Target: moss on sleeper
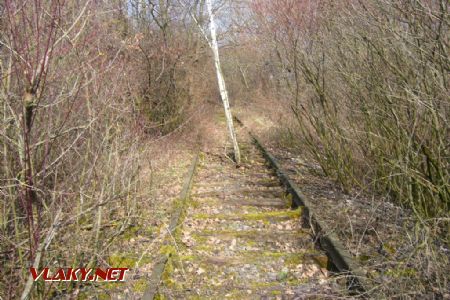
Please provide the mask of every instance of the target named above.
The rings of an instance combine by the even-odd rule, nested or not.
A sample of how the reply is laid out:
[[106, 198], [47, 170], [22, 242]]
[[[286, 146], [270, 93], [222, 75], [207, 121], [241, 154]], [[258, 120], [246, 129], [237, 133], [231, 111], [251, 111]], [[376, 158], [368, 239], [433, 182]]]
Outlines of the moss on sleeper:
[[272, 296], [273, 294], [274, 296], [278, 295], [282, 295], [282, 292], [279, 290], [273, 290], [270, 292]]
[[292, 207], [293, 203], [293, 198], [292, 194], [285, 194], [283, 197], [284, 201], [285, 199], [287, 203], [287, 207]]
[[158, 293], [156, 294], [154, 299], [157, 300], [166, 300], [167, 298], [166, 299], [165, 295]]
[[191, 207], [195, 209], [199, 208], [201, 205], [202, 204], [198, 201], [190, 199], [191, 200], [187, 203], [189, 207]]
[[[206, 237], [206, 238], [210, 236], [227, 236], [239, 238], [241, 237], [244, 238], [251, 238], [261, 236], [261, 231], [255, 230], [202, 230], [201, 233], [196, 233], [192, 235], [195, 237]], [[304, 231], [295, 232], [295, 236], [302, 237], [308, 235], [309, 233]], [[273, 233], [276, 234], [276, 232]]]
[[161, 254], [163, 254], [169, 257], [170, 256], [172, 256], [176, 254], [176, 248], [172, 245], [162, 245], [159, 252]]
[[296, 254], [298, 255], [293, 255], [285, 259], [285, 264], [288, 265], [298, 265], [304, 262], [304, 256], [300, 254]]
[[278, 258], [286, 256], [286, 254], [282, 252], [278, 252], [264, 251], [261, 255], [265, 257]]
[[147, 289], [148, 284], [148, 280], [145, 278], [141, 278], [135, 282], [132, 287], [133, 291], [141, 293], [145, 292], [146, 287]]
[[412, 278], [416, 276], [417, 276], [417, 270], [416, 270], [412, 268], [408, 268], [398, 267], [399, 268], [391, 269], [387, 270], [385, 274], [388, 276], [395, 278]]
[[232, 214], [234, 215], [226, 214], [209, 214], [203, 213], [195, 214], [193, 217], [197, 219], [221, 219], [228, 220], [232, 219], [253, 220], [265, 220], [275, 218], [298, 218], [301, 216], [302, 210], [301, 208], [298, 208], [294, 210], [280, 211], [273, 211], [253, 213], [241, 214]]
[[171, 257], [169, 257], [167, 261], [165, 266], [164, 271], [161, 277], [162, 281], [166, 287], [175, 287], [177, 286], [177, 282], [176, 281], [172, 279], [171, 274], [173, 273], [174, 269], [173, 263]]
[[249, 283], [249, 286], [253, 289], [261, 289], [274, 287], [279, 285], [279, 282], [273, 281], [269, 282], [253, 282]]

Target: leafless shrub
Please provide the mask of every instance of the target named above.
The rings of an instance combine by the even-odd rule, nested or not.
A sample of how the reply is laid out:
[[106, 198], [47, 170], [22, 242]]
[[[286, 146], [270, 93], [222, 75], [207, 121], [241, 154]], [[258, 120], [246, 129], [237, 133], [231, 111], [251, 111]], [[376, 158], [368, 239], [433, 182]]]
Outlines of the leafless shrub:
[[[29, 279], [28, 266], [40, 267], [57, 265], [63, 267], [92, 266], [102, 263], [102, 252], [116, 236], [132, 223], [137, 211], [135, 193], [137, 188], [142, 127], [137, 121], [135, 99], [137, 87], [133, 80], [133, 71], [128, 62], [133, 54], [129, 48], [130, 42], [119, 34], [126, 20], [120, 18], [120, 10], [113, 4], [109, 7], [89, 1], [81, 2], [37, 1], [6, 1], [2, 7], [0, 46], [1, 72], [1, 90], [0, 94], [2, 125], [0, 136], [2, 167], [0, 171], [1, 211], [0, 223], [2, 274], [0, 281], [0, 296], [6, 299], [34, 296], [45, 298], [60, 292], [73, 290], [77, 285], [66, 284], [54, 285], [34, 284]], [[103, 11], [112, 11], [118, 14], [118, 24], [103, 16]], [[102, 31], [107, 26], [117, 29], [108, 34]]]
[[345, 191], [356, 187], [377, 193], [386, 193], [394, 200], [412, 209], [417, 217], [420, 230], [429, 232], [430, 236], [418, 235], [414, 245], [419, 248], [427, 244], [428, 250], [418, 250], [421, 261], [428, 265], [428, 283], [420, 286], [418, 293], [444, 291], [449, 285], [438, 264], [449, 265], [444, 253], [436, 250], [448, 243], [448, 215], [450, 200], [449, 129], [448, 125], [449, 107], [448, 5], [443, 1], [386, 1], [382, 0], [360, 1], [297, 1], [285, 0], [273, 1], [255, 0], [253, 10], [258, 21], [258, 28], [265, 34], [264, 39], [271, 44], [279, 60], [280, 72], [286, 74], [284, 89], [292, 96], [291, 109], [298, 121], [299, 137], [327, 175], [336, 179]]

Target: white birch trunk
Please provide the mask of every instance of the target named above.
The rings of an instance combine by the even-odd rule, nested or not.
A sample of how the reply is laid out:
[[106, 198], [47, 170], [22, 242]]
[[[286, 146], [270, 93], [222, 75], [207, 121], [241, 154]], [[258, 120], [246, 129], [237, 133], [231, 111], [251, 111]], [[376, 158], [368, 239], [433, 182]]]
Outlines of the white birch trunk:
[[240, 164], [240, 152], [238, 144], [234, 127], [233, 120], [229, 103], [228, 93], [226, 87], [221, 67], [216, 34], [216, 28], [213, 15], [212, 8], [212, 0], [206, 0], [207, 7], [210, 20], [210, 25], [211, 41], [210, 46], [213, 52], [214, 60], [218, 82], [221, 97], [224, 107], [226, 118], [228, 130], [233, 144], [235, 160], [238, 165]]

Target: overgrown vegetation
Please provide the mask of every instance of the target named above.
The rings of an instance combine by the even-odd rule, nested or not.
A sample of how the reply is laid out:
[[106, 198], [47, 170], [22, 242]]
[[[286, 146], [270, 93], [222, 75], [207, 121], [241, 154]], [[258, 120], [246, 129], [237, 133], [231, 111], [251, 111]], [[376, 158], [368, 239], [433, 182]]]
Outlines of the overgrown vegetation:
[[[1, 167], [0, 174], [0, 259], [2, 266], [0, 281], [0, 299], [11, 299], [25, 297], [50, 298], [61, 293], [67, 294], [76, 293], [81, 283], [62, 283], [57, 285], [33, 284], [30, 277], [28, 266], [107, 267], [107, 249], [139, 218], [139, 171], [145, 158], [143, 143], [150, 138], [169, 134], [181, 126], [193, 112], [192, 99], [195, 73], [187, 72], [200, 55], [201, 40], [193, 29], [197, 26], [185, 18], [188, 7], [174, 1], [162, 1], [158, 3], [137, 1], [40, 1], [6, 0], [0, 4], [0, 115], [1, 119], [0, 140]], [[196, 7], [189, 7], [196, 14]]]
[[284, 84], [278, 89], [290, 98], [290, 109], [297, 123], [289, 129], [290, 138], [298, 139], [303, 149], [309, 152], [320, 165], [325, 175], [335, 179], [345, 191], [356, 189], [380, 195], [388, 195], [391, 200], [413, 210], [418, 222], [416, 235], [412, 243], [415, 247], [411, 257], [416, 257], [415, 269], [428, 268], [422, 282], [404, 281], [416, 288], [417, 294], [437, 291], [427, 291], [430, 282], [435, 283], [441, 292], [448, 288], [448, 280], [439, 267], [447, 265], [444, 252], [448, 246], [450, 198], [449, 97], [449, 5], [444, 1], [389, 1], [381, 0], [359, 1], [304, 1], [282, 0], [272, 1], [254, 0], [253, 11], [257, 19], [257, 27], [263, 42], [271, 46], [277, 58], [277, 76], [284, 78]]
[[380, 0], [363, 1], [316, 2], [283, 0], [279, 1], [256, 1], [255, 10], [271, 38], [275, 38], [279, 64], [287, 74], [287, 83], [293, 96], [292, 112], [296, 115], [304, 140], [326, 174], [335, 178], [345, 190], [355, 186], [362, 187], [371, 187], [380, 192], [388, 191], [391, 196], [414, 209], [417, 215], [425, 217], [445, 217], [450, 209], [450, 175], [448, 133], [449, 99], [448, 14], [448, 5], [442, 1], [409, 1], [395, 2]]
[[[146, 142], [169, 136], [183, 128], [192, 120], [203, 120], [211, 111], [203, 107], [220, 103], [211, 52], [208, 48], [208, 20], [204, 12], [204, 0], [116, 0], [112, 1], [4, 0], [0, 5], [0, 240], [0, 299], [27, 297], [43, 299], [61, 295], [77, 295], [81, 288], [80, 283], [34, 284], [29, 280], [28, 266], [92, 267], [108, 265], [107, 249], [130, 232], [140, 216], [140, 168], [150, 159], [145, 154]], [[441, 296], [448, 285], [448, 278], [439, 267], [448, 248], [450, 199], [449, 100], [449, 4], [442, 0], [331, 0], [272, 0], [234, 1], [212, 1], [218, 28], [219, 50], [232, 105], [259, 104], [279, 124], [292, 117], [296, 124], [282, 130], [282, 139], [307, 151], [320, 165], [324, 173], [338, 182], [344, 191], [358, 190], [387, 198], [412, 210], [418, 223], [410, 238], [417, 269], [426, 270], [417, 283], [419, 294], [434, 293]], [[185, 136], [201, 136], [205, 145], [215, 129], [204, 122]]]

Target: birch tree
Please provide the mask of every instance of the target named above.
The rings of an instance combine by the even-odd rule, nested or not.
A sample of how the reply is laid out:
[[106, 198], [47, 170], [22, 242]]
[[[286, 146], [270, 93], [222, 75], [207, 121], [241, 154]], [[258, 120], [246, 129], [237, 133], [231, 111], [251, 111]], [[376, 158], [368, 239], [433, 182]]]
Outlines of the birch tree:
[[[213, 52], [213, 55], [216, 72], [220, 93], [224, 108], [229, 134], [233, 145], [235, 161], [238, 166], [240, 163], [240, 151], [233, 122], [233, 119], [230, 107], [228, 93], [225, 82], [221, 66], [216, 33], [216, 26], [212, 9], [212, 0], [206, 0], [207, 7], [210, 24], [210, 36], [211, 40], [207, 42]], [[206, 34], [204, 38], [207, 38]]]

